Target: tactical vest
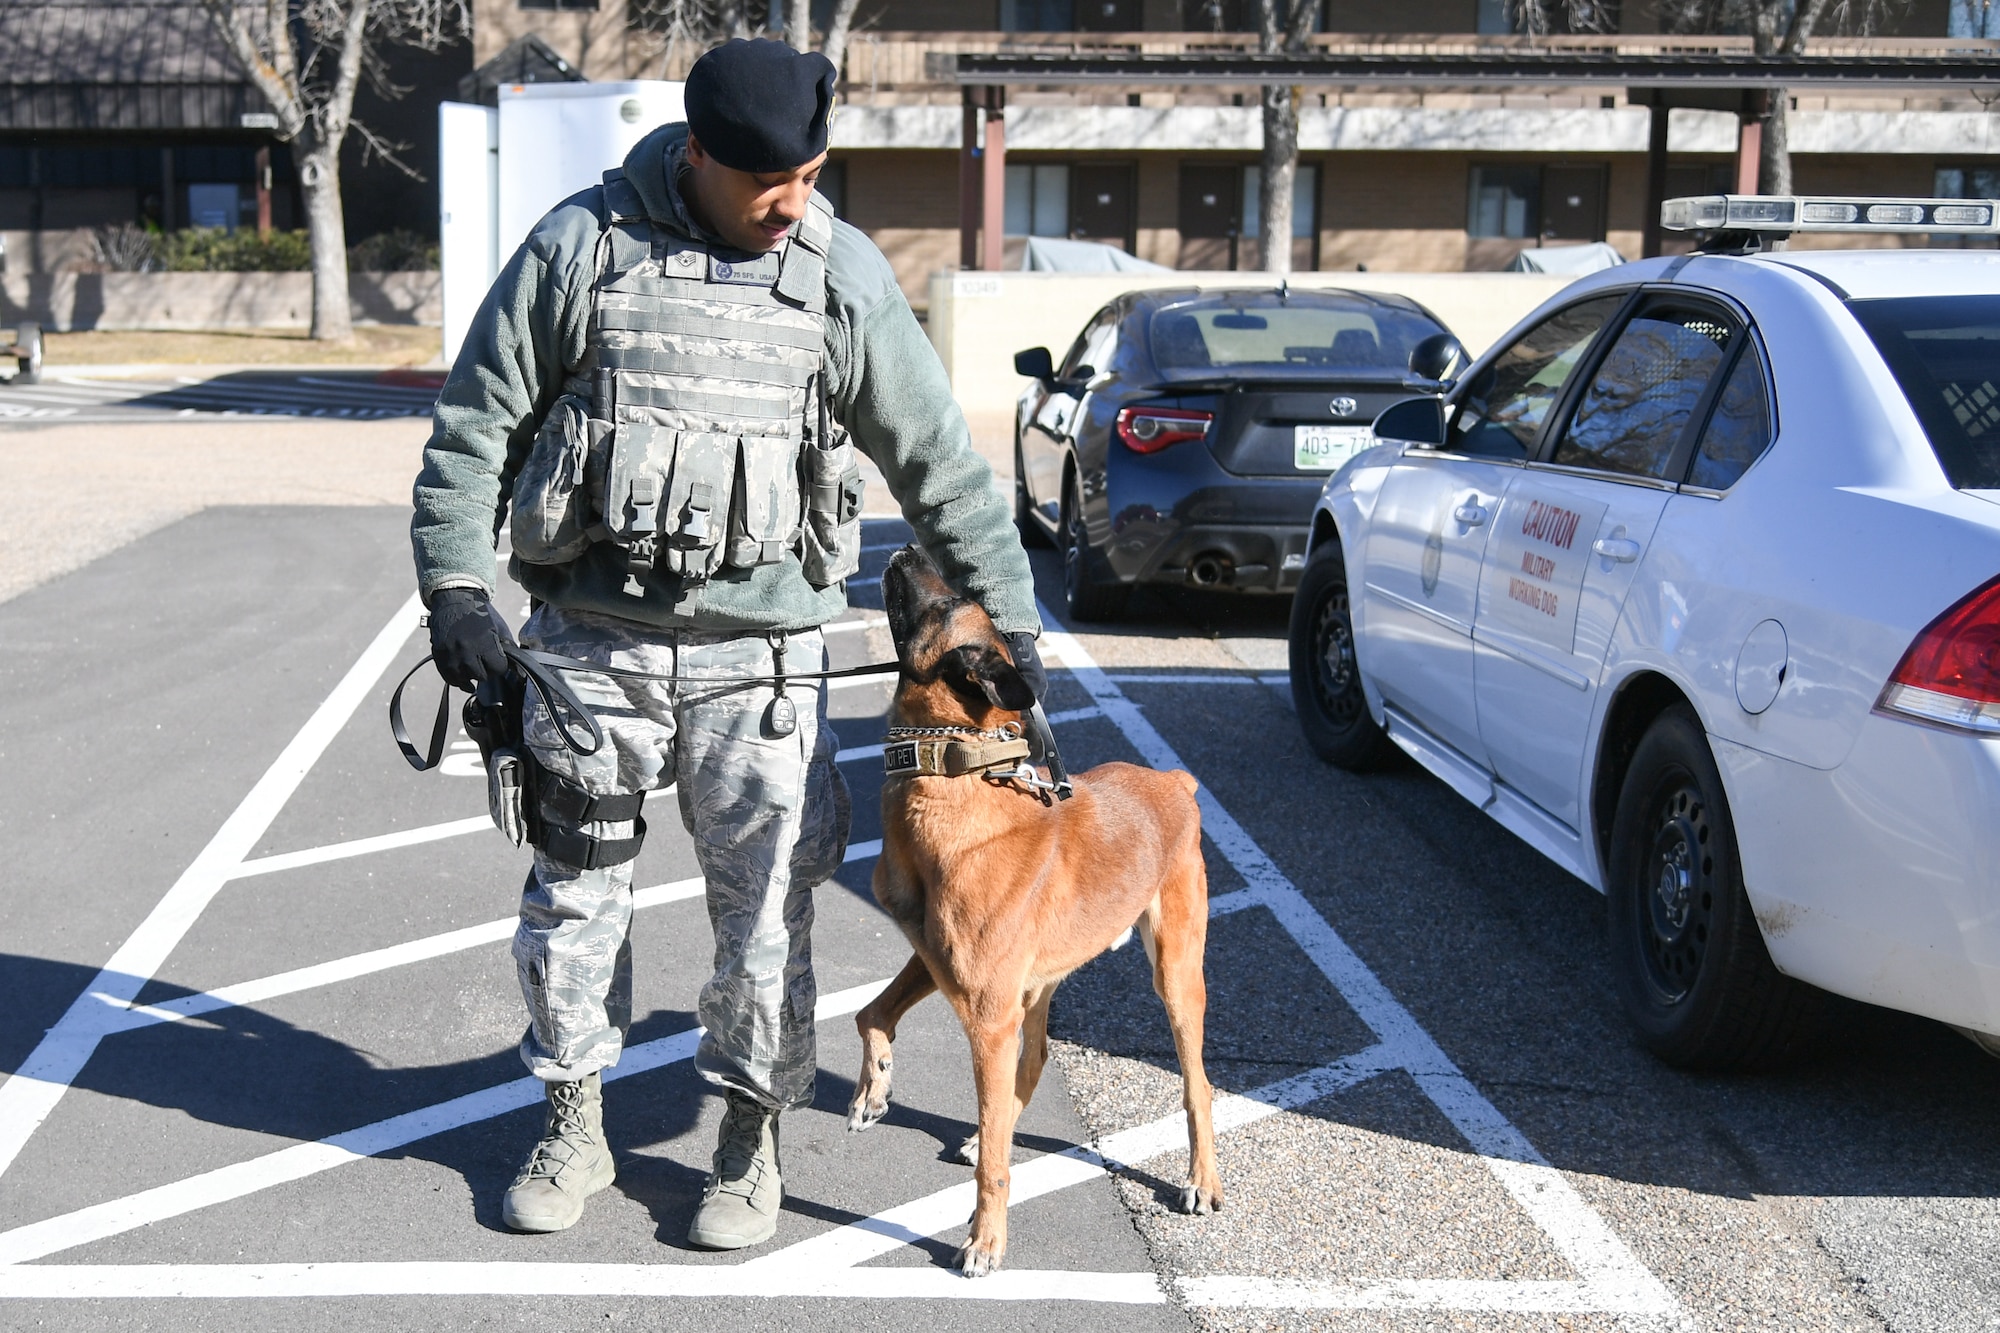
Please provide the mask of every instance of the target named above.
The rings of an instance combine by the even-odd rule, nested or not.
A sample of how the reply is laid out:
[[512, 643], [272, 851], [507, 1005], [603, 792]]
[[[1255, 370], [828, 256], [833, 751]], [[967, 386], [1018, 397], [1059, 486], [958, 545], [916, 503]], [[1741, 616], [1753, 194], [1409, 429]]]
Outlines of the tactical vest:
[[816, 192], [786, 243], [764, 256], [741, 257], [655, 226], [621, 170], [603, 180], [607, 224], [598, 240], [586, 356], [547, 416], [514, 488], [511, 529], [515, 554], [529, 563], [560, 564], [576, 559], [594, 542], [611, 542], [625, 550], [626, 594], [642, 596], [647, 575], [659, 568], [691, 592], [720, 570], [776, 565], [793, 553], [816, 588], [844, 579], [858, 567], [862, 481], [854, 446], [827, 411], [824, 358], [827, 253], [832, 234], [832, 211]]

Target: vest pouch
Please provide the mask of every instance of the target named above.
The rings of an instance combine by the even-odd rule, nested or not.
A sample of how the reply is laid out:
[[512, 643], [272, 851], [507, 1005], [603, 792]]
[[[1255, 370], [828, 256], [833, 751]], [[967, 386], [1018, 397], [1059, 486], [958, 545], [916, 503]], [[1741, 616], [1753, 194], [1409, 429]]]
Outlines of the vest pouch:
[[539, 431], [513, 487], [510, 528], [514, 553], [528, 564], [561, 564], [577, 558], [588, 547], [595, 517], [590, 508], [590, 447], [593, 433], [585, 401], [568, 394], [556, 399]]
[[605, 479], [604, 528], [612, 540], [626, 546], [651, 538], [658, 544], [654, 562], [676, 576], [703, 581], [721, 565], [735, 465], [736, 442], [732, 436], [680, 431], [646, 421], [622, 421], [613, 428]]
[[731, 506], [727, 564], [741, 569], [779, 563], [798, 538], [802, 504], [799, 463], [800, 440], [792, 436], [746, 436], [741, 438]]
[[829, 449], [811, 448], [806, 451], [806, 520], [803, 536], [802, 564], [805, 577], [815, 588], [823, 588], [853, 576], [859, 569], [862, 538], [862, 513], [865, 483], [857, 450], [845, 433], [835, 431], [833, 437], [839, 442]]

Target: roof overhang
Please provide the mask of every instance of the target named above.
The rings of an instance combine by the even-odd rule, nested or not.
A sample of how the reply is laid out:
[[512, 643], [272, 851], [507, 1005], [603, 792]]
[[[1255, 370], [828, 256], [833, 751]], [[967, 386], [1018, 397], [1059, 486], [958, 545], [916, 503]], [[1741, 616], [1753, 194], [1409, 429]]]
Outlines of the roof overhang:
[[1232, 53], [1044, 53], [1022, 52], [936, 54], [928, 60], [931, 77], [970, 86], [1094, 84], [1147, 85], [1261, 85], [1473, 88], [1490, 89], [1561, 86], [1604, 86], [1673, 89], [1751, 90], [1779, 88], [1850, 93], [1938, 93], [1991, 88], [2000, 72], [2000, 42], [1968, 41], [1965, 52], [1939, 55], [1849, 54], [1814, 56], [1769, 56], [1745, 53], [1649, 53], [1521, 50], [1417, 54], [1334, 52], [1295, 54]]

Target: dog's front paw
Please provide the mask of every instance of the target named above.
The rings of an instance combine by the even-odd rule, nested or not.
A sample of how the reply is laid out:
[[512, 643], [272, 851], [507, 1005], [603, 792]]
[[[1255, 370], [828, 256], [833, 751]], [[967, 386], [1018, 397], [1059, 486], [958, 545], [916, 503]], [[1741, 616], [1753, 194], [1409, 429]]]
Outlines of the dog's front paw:
[[1179, 1207], [1181, 1212], [1199, 1216], [1220, 1211], [1224, 1203], [1220, 1185], [1206, 1186], [1190, 1182], [1181, 1193]]
[[849, 1132], [861, 1132], [871, 1127], [886, 1117], [890, 1091], [890, 1059], [884, 1058], [878, 1061], [864, 1061], [861, 1077], [857, 1079], [854, 1096], [849, 1108], [848, 1127]]
[[952, 1159], [964, 1164], [977, 1167], [979, 1158], [979, 1135], [975, 1133], [963, 1141], [952, 1154]]
[[958, 1252], [956, 1260], [958, 1266], [967, 1277], [982, 1277], [997, 1271], [1000, 1266], [1005, 1247], [1004, 1239], [984, 1238], [975, 1235]]

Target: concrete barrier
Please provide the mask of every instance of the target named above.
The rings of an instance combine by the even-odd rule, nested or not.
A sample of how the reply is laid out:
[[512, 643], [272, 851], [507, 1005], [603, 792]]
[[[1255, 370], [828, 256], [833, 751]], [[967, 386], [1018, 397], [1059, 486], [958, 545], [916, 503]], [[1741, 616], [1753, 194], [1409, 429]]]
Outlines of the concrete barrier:
[[[951, 378], [955, 396], [968, 414], [1010, 413], [1025, 383], [1011, 368], [1014, 352], [1047, 345], [1058, 362], [1093, 312], [1125, 291], [1171, 286], [1236, 287], [1273, 285], [1269, 274], [1238, 272], [1063, 274], [1004, 272], [941, 272], [931, 278], [928, 332]], [[1298, 289], [1341, 288], [1406, 295], [1433, 311], [1475, 356], [1542, 301], [1574, 280], [1566, 275], [1495, 273], [1313, 273], [1292, 274], [1291, 285]]]
[[[0, 280], [0, 325], [24, 319], [37, 321], [50, 331], [303, 329], [310, 325], [312, 294], [309, 272], [246, 272], [87, 273], [11, 274]], [[350, 309], [356, 324], [440, 325], [440, 275], [434, 271], [349, 274]]]

